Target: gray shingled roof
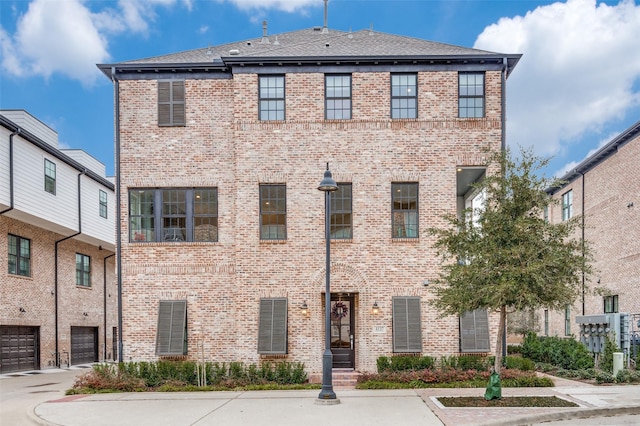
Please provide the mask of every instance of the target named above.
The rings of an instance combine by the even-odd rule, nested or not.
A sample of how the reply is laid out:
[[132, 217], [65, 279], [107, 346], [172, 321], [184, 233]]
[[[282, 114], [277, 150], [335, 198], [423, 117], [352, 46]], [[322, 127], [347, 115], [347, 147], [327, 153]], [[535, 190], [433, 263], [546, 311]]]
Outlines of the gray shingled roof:
[[265, 58], [356, 57], [390, 57], [461, 56], [480, 56], [485, 55], [494, 57], [501, 54], [408, 37], [366, 30], [351, 32], [332, 30], [324, 32], [318, 27], [267, 36], [264, 42], [262, 37], [248, 40], [160, 56], [123, 62], [120, 64], [169, 64], [218, 62], [224, 58]]

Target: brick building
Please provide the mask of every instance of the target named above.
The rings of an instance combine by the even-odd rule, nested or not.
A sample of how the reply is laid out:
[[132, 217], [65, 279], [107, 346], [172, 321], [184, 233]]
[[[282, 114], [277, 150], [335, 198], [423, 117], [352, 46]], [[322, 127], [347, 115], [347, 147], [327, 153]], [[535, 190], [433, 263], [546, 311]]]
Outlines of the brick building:
[[469, 184], [485, 176], [484, 148], [499, 150], [504, 144], [505, 82], [521, 55], [500, 54], [371, 31], [343, 32], [320, 27], [268, 36], [265, 22], [261, 38], [145, 59], [98, 66], [114, 82], [115, 100], [117, 175], [121, 195], [117, 240], [122, 291], [123, 360], [151, 360], [166, 356], [253, 363], [275, 358], [304, 363], [309, 372], [320, 372], [324, 341], [325, 241], [324, 193], [317, 190], [328, 162], [339, 190], [331, 194], [331, 341], [335, 366], [374, 372], [378, 356], [407, 353], [438, 356], [462, 352], [488, 352], [494, 341], [486, 311], [442, 319], [429, 303], [433, 296], [429, 284], [441, 267], [426, 229], [444, 224], [440, 216], [461, 210], [474, 200]]
[[2, 110], [0, 114], [0, 262], [3, 266], [0, 278], [0, 373], [40, 369], [79, 364], [115, 358], [114, 344], [117, 340], [117, 289], [115, 275], [115, 199], [113, 183], [105, 178], [104, 165], [80, 150], [59, 150], [57, 133], [24, 110]]
[[[545, 311], [539, 313], [541, 334], [556, 336], [579, 336], [580, 332], [575, 316], [611, 313], [630, 313], [630, 332], [639, 331], [640, 309], [640, 181], [635, 173], [640, 161], [640, 120], [613, 139], [562, 177], [566, 184], [550, 192], [559, 202], [548, 210], [548, 219], [554, 223], [580, 214], [584, 230], [578, 230], [577, 238], [582, 238], [590, 243], [594, 257], [594, 272], [592, 277], [584, 277], [584, 293], [575, 303], [561, 312]], [[604, 289], [604, 294], [598, 294], [594, 291], [599, 288]]]

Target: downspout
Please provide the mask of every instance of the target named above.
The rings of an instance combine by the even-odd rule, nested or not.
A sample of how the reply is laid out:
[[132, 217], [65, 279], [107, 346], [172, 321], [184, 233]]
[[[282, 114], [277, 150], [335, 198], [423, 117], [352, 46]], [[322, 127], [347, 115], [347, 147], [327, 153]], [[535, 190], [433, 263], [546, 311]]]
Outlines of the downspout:
[[121, 195], [120, 160], [120, 130], [119, 107], [119, 82], [116, 77], [116, 72], [115, 67], [111, 67], [111, 72], [112, 82], [114, 83], [115, 119], [115, 173], [116, 182], [115, 186], [116, 196], [116, 264], [117, 284], [118, 294], [117, 298], [118, 308], [118, 349], [119, 353], [118, 360], [124, 363], [123, 340], [123, 326], [122, 303], [122, 288], [121, 247], [122, 243], [121, 234]]
[[[106, 357], [107, 351], [107, 259], [111, 257], [115, 256], [115, 253], [110, 255], [103, 258], [103, 309], [104, 313], [103, 318], [103, 334], [104, 340], [103, 361], [106, 362], [107, 356]], [[115, 353], [113, 359], [115, 359], [116, 355]]]
[[54, 271], [55, 305], [55, 358], [56, 365], [59, 369], [60, 365], [59, 336], [59, 297], [58, 286], [59, 288], [58, 271], [59, 268], [58, 263], [58, 245], [62, 242], [81, 234], [82, 232], [81, 203], [81, 177], [86, 173], [86, 169], [77, 175], [78, 185], [78, 232], [59, 240], [55, 241], [55, 249], [54, 258], [55, 266]]
[[[586, 253], [585, 238], [585, 174], [582, 172], [580, 172], [582, 179], [582, 190], [581, 201], [582, 205], [581, 230], [581, 238], [582, 257], [584, 263]], [[585, 316], [585, 273], [583, 267], [582, 272], [582, 315]]]
[[[505, 153], [506, 147], [506, 85], [508, 62], [506, 57], [503, 57], [503, 66], [501, 74], [501, 83], [502, 87], [501, 94], [501, 151]], [[507, 351], [507, 323], [506, 312], [505, 315], [505, 322], [502, 337], [502, 354], [503, 366], [506, 361]], [[501, 173], [504, 175], [505, 171], [501, 169]]]
[[501, 97], [501, 130], [502, 128], [501, 137], [501, 150], [504, 151], [506, 150], [506, 79], [508, 64], [507, 59], [505, 56], [503, 59], [503, 67], [501, 75], [501, 82], [502, 86]]
[[13, 157], [13, 140], [14, 136], [20, 134], [21, 131], [19, 127], [10, 135], [9, 142], [9, 174], [10, 206], [8, 209], [3, 210], [0, 214], [6, 213], [14, 209], [14, 181], [13, 179], [14, 175], [13, 168], [14, 170], [13, 164], [14, 166]]

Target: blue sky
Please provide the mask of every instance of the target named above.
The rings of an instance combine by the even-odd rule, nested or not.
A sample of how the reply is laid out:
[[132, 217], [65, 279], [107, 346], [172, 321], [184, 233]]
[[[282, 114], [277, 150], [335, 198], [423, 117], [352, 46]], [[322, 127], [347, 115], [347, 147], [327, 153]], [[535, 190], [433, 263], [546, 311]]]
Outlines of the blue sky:
[[[518, 0], [329, 0], [328, 28], [348, 31], [369, 28], [379, 31], [503, 53], [522, 53], [523, 57], [507, 82], [507, 141], [510, 146], [532, 147], [538, 155], [554, 157], [545, 174], [562, 174], [640, 119], [640, 6], [633, 0], [612, 1], [570, 0], [561, 2]], [[262, 21], [267, 20], [270, 35], [324, 24], [324, 0], [16, 0], [1, 0], [0, 5], [0, 109], [24, 109], [58, 132], [61, 147], [84, 150], [105, 164], [108, 176], [114, 173], [113, 85], [94, 65], [144, 58], [262, 36]]]

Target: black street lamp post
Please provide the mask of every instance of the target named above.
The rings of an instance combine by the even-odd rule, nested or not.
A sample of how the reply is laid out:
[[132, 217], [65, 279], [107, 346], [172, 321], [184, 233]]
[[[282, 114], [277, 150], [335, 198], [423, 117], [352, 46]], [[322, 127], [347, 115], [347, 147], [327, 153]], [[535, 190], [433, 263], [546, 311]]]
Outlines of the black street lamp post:
[[332, 370], [333, 358], [330, 345], [331, 343], [331, 323], [330, 312], [331, 308], [330, 281], [330, 234], [331, 212], [331, 200], [330, 193], [334, 191], [338, 190], [338, 186], [333, 179], [327, 162], [327, 168], [324, 173], [324, 177], [317, 190], [325, 192], [325, 230], [326, 252], [326, 275], [325, 298], [325, 350], [323, 356], [322, 388], [317, 400], [322, 401], [331, 401], [334, 403], [338, 403], [332, 384]]

